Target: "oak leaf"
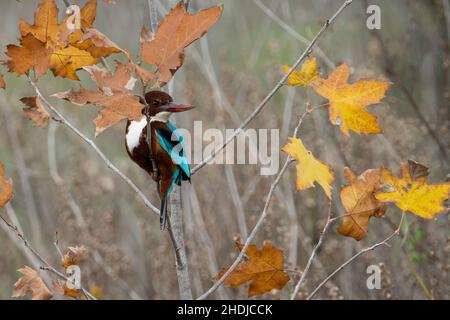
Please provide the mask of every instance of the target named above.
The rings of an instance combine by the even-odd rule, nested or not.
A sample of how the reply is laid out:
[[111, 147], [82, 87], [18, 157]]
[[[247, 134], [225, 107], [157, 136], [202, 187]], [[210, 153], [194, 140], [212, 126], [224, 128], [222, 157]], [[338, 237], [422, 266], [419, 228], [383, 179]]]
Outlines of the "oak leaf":
[[371, 80], [360, 80], [351, 84], [348, 83], [349, 75], [349, 65], [343, 64], [330, 73], [328, 79], [324, 80], [317, 86], [313, 88], [319, 94], [329, 100], [329, 118], [331, 123], [340, 126], [341, 130], [345, 135], [349, 135], [350, 130], [360, 134], [374, 134], [383, 132], [380, 126], [377, 122], [377, 118], [365, 110], [368, 105], [378, 103], [385, 95], [386, 90], [391, 86], [387, 81]]
[[153, 37], [147, 37], [143, 39], [141, 50], [141, 57], [143, 61], [157, 67], [160, 75], [159, 80], [160, 85], [167, 83], [182, 64], [184, 59], [184, 49], [193, 42], [201, 37], [217, 22], [221, 15], [223, 10], [223, 6], [217, 6], [204, 9], [194, 14], [190, 14], [186, 10], [184, 2], [180, 1], [169, 13], [159, 25], [157, 32]]
[[409, 159], [408, 163], [401, 166], [402, 178], [395, 176], [390, 169], [383, 169], [382, 175], [383, 185], [381, 191], [375, 195], [379, 201], [386, 202], [393, 202], [398, 207], [404, 211], [408, 211], [425, 219], [432, 219], [438, 214], [446, 210], [442, 203], [449, 198], [450, 188], [450, 183], [446, 183], [428, 184], [426, 180], [428, 175], [428, 168]]
[[[246, 253], [247, 260], [239, 264], [230, 274], [225, 281], [225, 284], [229, 285], [234, 288], [236, 288], [250, 281], [248, 292], [248, 297], [252, 297], [258, 295], [268, 292], [274, 289], [282, 289], [290, 279], [284, 272], [284, 259], [283, 252], [270, 243], [265, 241], [261, 250], [254, 245], [250, 245]], [[229, 268], [225, 268], [215, 278], [217, 281]], [[241, 251], [244, 245], [236, 240], [236, 247]]]
[[105, 69], [95, 66], [83, 68], [90, 73], [93, 80], [97, 85], [99, 90], [95, 91], [82, 88], [78, 91], [68, 91], [55, 94], [54, 96], [58, 98], [67, 100], [77, 105], [81, 105], [92, 104], [101, 108], [99, 114], [95, 120], [96, 128], [96, 136], [113, 125], [125, 119], [134, 120], [140, 120], [142, 116], [141, 110], [144, 107], [133, 94], [133, 90], [136, 80], [132, 75], [133, 69], [133, 64], [124, 64], [117, 62], [116, 74], [112, 75]]
[[0, 208], [4, 207], [13, 197], [13, 183], [11, 179], [5, 179], [4, 174], [4, 167], [2, 163], [0, 163]]
[[10, 72], [14, 72], [20, 75], [26, 74], [33, 68], [37, 77], [44, 75], [50, 67], [53, 50], [46, 47], [44, 43], [37, 39], [32, 35], [27, 35], [20, 39], [20, 46], [14, 45], [8, 45], [7, 48], [6, 55], [10, 57], [10, 60], [5, 63]]
[[47, 287], [39, 275], [39, 273], [33, 269], [27, 266], [23, 266], [25, 267], [17, 270], [22, 274], [18, 281], [14, 284], [14, 288], [12, 296], [13, 298], [17, 298], [24, 297], [30, 291], [32, 295], [32, 300], [47, 300], [52, 299], [53, 295]]
[[358, 241], [364, 238], [368, 231], [370, 217], [380, 217], [384, 215], [386, 211], [386, 205], [375, 198], [375, 194], [378, 190], [381, 184], [381, 177], [383, 168], [371, 169], [364, 171], [361, 175], [357, 176], [347, 166], [344, 170], [344, 176], [349, 183], [341, 189], [340, 196], [343, 205], [346, 211], [341, 225], [338, 229], [339, 233], [345, 236], [352, 237]]
[[297, 162], [296, 166], [297, 176], [297, 190], [300, 191], [307, 189], [314, 186], [316, 181], [323, 189], [328, 198], [331, 199], [331, 184], [334, 179], [334, 173], [326, 164], [314, 157], [312, 153], [305, 148], [301, 139], [290, 137], [289, 138], [290, 143], [284, 146], [282, 150], [290, 156]]
[[[300, 70], [294, 70], [288, 78], [287, 84], [291, 86], [296, 86], [313, 87], [319, 85], [323, 80], [319, 72], [317, 63], [316, 58], [310, 58], [305, 61], [301, 66]], [[292, 68], [287, 65], [283, 65], [283, 70], [285, 74]]]
[[20, 99], [21, 102], [27, 106], [23, 108], [23, 110], [27, 117], [36, 125], [40, 127], [46, 127], [48, 124], [50, 116], [46, 109], [45, 109], [44, 105], [42, 101], [39, 97], [25, 97]]

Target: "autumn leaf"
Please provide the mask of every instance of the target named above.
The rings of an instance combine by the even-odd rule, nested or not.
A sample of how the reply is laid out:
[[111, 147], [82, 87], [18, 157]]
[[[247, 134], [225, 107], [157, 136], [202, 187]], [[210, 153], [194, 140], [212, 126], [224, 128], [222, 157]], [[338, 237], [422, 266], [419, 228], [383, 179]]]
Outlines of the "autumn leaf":
[[19, 21], [20, 32], [22, 36], [26, 36], [30, 34], [35, 38], [45, 44], [49, 43], [46, 47], [50, 47], [59, 42], [59, 36], [58, 9], [56, 5], [54, 0], [43, 0], [38, 6], [37, 10], [35, 14], [35, 20], [33, 26], [22, 20]]
[[383, 169], [382, 176], [382, 183], [383, 181], [382, 191], [376, 194], [376, 198], [380, 201], [385, 202], [393, 202], [398, 207], [404, 211], [408, 211], [421, 217], [427, 219], [432, 219], [438, 214], [446, 210], [442, 203], [449, 198], [450, 188], [450, 183], [428, 184], [426, 180], [428, 175], [428, 168], [409, 159], [408, 163], [401, 166], [402, 178], [395, 176], [390, 169]]
[[349, 74], [349, 67], [346, 63], [333, 70], [328, 78], [319, 85], [313, 88], [317, 93], [329, 100], [329, 118], [331, 123], [340, 126], [341, 130], [345, 135], [349, 135], [350, 130], [360, 134], [374, 134], [383, 132], [380, 126], [377, 122], [377, 118], [365, 110], [368, 105], [378, 103], [384, 96], [390, 84], [388, 82], [375, 80], [360, 80], [352, 84], [348, 84]]
[[[310, 58], [305, 61], [302, 65], [300, 70], [294, 70], [288, 78], [288, 85], [292, 86], [296, 86], [313, 87], [319, 85], [323, 80], [319, 72], [317, 64], [316, 58]], [[287, 74], [291, 67], [287, 65], [284, 65], [283, 68], [284, 73]]]
[[0, 73], [0, 89], [5, 89], [6, 87], [6, 83], [5, 83], [3, 74]]
[[50, 67], [52, 53], [52, 49], [46, 48], [45, 44], [31, 35], [28, 35], [20, 39], [20, 46], [14, 45], [8, 45], [7, 48], [6, 55], [12, 59], [4, 63], [8, 68], [10, 72], [14, 72], [20, 75], [26, 74], [32, 69], [34, 69], [37, 77], [44, 75]]
[[290, 137], [289, 139], [290, 143], [284, 146], [282, 150], [294, 159], [297, 163], [296, 167], [297, 175], [297, 190], [300, 191], [313, 187], [316, 181], [321, 186], [329, 199], [331, 199], [331, 184], [334, 179], [334, 173], [326, 164], [314, 157], [310, 151], [305, 148], [301, 139]]
[[39, 273], [33, 269], [25, 265], [24, 268], [18, 269], [18, 272], [22, 274], [18, 281], [14, 284], [14, 288], [12, 296], [13, 298], [17, 298], [24, 297], [30, 291], [32, 295], [32, 300], [48, 300], [52, 298], [53, 294], [49, 290], [39, 275]]
[[[282, 289], [290, 279], [284, 272], [284, 261], [283, 252], [270, 243], [265, 241], [261, 250], [254, 245], [250, 245], [245, 253], [248, 260], [240, 263], [233, 272], [232, 271], [225, 281], [225, 284], [229, 285], [234, 288], [236, 288], [250, 281], [248, 293], [248, 297], [252, 297], [258, 295], [268, 292], [274, 289]], [[225, 268], [215, 278], [216, 282], [229, 268]], [[241, 242], [236, 240], [236, 245], [241, 252], [243, 246]]]
[[45, 109], [44, 105], [42, 101], [39, 97], [25, 97], [20, 99], [21, 102], [27, 106], [23, 108], [23, 110], [27, 117], [36, 125], [40, 127], [46, 127], [48, 124], [50, 116], [46, 109]]
[[76, 246], [74, 247], [69, 247], [67, 251], [64, 255], [62, 259], [62, 264], [66, 269], [70, 266], [77, 265], [85, 256], [87, 252], [87, 249], [83, 246]]
[[136, 98], [132, 91], [135, 84], [136, 80], [132, 75], [133, 68], [133, 64], [123, 64], [117, 61], [117, 66], [115, 74], [111, 75], [106, 69], [97, 67], [85, 67], [85, 70], [89, 72], [93, 80], [98, 86], [99, 90], [95, 91], [82, 88], [78, 91], [68, 91], [55, 94], [54, 96], [58, 98], [67, 100], [77, 105], [81, 105], [92, 104], [101, 108], [98, 116], [95, 121], [96, 127], [96, 136], [113, 125], [125, 119], [134, 120], [140, 120], [142, 116], [141, 110], [144, 107]]
[[0, 163], [0, 208], [4, 207], [12, 198], [13, 196], [13, 183], [11, 179], [5, 179], [4, 174], [4, 167], [2, 163]]
[[105, 35], [96, 29], [92, 28], [90, 29], [86, 29], [86, 32], [81, 39], [79, 44], [72, 44], [79, 49], [83, 49], [90, 53], [93, 57], [98, 58], [109, 56], [110, 54], [122, 52], [130, 59], [130, 55], [127, 51], [122, 49]]
[[381, 184], [381, 176], [383, 168], [371, 169], [364, 171], [361, 175], [357, 176], [347, 166], [344, 170], [344, 177], [348, 180], [349, 184], [343, 187], [340, 193], [340, 197], [343, 205], [346, 211], [341, 225], [338, 229], [339, 233], [345, 236], [352, 237], [358, 241], [364, 238], [368, 231], [369, 221], [371, 217], [380, 217], [384, 215], [386, 211], [386, 205], [382, 203], [375, 198], [375, 194], [378, 190]]
[[68, 78], [74, 80], [79, 80], [78, 75], [77, 77], [76, 72], [86, 66], [91, 66], [97, 64], [99, 61], [99, 59], [94, 57], [87, 51], [79, 49], [77, 47], [70, 45], [70, 46], [59, 48], [54, 51], [51, 57], [51, 69], [55, 76], [59, 76], [64, 78]]
[[201, 37], [217, 22], [221, 15], [223, 10], [223, 6], [216, 6], [205, 9], [193, 14], [187, 12], [183, 1], [180, 1], [169, 13], [160, 24], [154, 37], [148, 37], [143, 41], [141, 51], [141, 57], [144, 62], [157, 66], [159, 73], [159, 83], [162, 85], [168, 82], [182, 64], [184, 59], [184, 49], [193, 42]]

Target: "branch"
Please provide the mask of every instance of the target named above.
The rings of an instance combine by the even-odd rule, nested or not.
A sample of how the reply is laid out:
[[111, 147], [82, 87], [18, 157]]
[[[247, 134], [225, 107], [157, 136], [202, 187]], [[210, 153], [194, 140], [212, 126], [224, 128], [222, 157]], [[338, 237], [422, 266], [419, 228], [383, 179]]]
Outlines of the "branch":
[[328, 228], [332, 221], [331, 216], [331, 210], [332, 204], [330, 200], [326, 224], [325, 225], [320, 235], [319, 239], [317, 243], [313, 249], [309, 259], [305, 268], [301, 276], [301, 277], [295, 287], [294, 291], [289, 299], [294, 300], [298, 293], [304, 281], [305, 280], [314, 258], [318, 249], [321, 245], [323, 241], [324, 236]]
[[311, 300], [320, 289], [332, 278], [338, 273], [355, 260], [360, 256], [366, 253], [375, 249], [380, 246], [385, 245], [390, 247], [388, 242], [394, 237], [400, 234], [400, 230], [405, 216], [405, 212], [403, 210], [400, 222], [396, 230], [390, 235], [382, 241], [363, 249], [354, 255], [336, 269], [321, 282], [312, 292], [306, 299]]
[[[5, 223], [7, 227], [14, 231], [18, 238], [22, 240], [25, 247], [29, 249], [38, 259], [43, 265], [40, 269], [49, 271], [53, 273], [66, 281], [72, 281], [63, 274], [57, 270], [49, 263], [48, 263], [46, 259], [42, 257], [42, 255], [33, 248], [23, 234], [19, 232], [19, 229], [14, 225], [10, 223], [4, 218], [0, 214], [0, 219]], [[88, 300], [97, 300], [90, 292], [83, 287], [79, 287]]]
[[352, 0], [346, 0], [331, 18], [327, 20], [320, 30], [313, 39], [294, 64], [291, 68], [282, 78], [269, 93], [261, 102], [257, 107], [244, 121], [239, 128], [235, 130], [233, 134], [227, 139], [223, 145], [213, 151], [210, 156], [205, 159], [191, 170], [191, 173], [194, 174], [203, 167], [210, 161], [232, 141], [239, 135], [242, 131], [262, 110], [279, 89], [283, 86], [285, 82], [293, 71], [298, 67], [311, 52], [312, 49], [317, 41], [324, 32], [335, 20], [344, 9], [352, 3]]

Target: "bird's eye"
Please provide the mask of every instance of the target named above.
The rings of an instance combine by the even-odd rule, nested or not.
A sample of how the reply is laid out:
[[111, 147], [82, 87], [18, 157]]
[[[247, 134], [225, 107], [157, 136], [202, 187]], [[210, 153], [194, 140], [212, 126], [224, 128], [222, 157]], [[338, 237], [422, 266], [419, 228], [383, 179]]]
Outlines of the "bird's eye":
[[158, 100], [153, 100], [153, 105], [157, 106], [161, 104], [161, 101], [157, 99]]

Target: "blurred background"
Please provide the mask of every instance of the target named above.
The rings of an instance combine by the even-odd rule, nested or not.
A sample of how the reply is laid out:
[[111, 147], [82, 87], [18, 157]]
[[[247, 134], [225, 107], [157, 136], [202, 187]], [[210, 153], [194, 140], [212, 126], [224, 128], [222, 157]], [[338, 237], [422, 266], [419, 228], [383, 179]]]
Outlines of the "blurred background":
[[[89, 251], [82, 265], [82, 283], [100, 299], [178, 299], [178, 289], [173, 248], [167, 232], [160, 232], [158, 218], [146, 208], [127, 185], [108, 169], [91, 148], [66, 128], [55, 123], [45, 129], [37, 128], [24, 116], [19, 98], [35, 94], [24, 77], [8, 74], [2, 65], [8, 88], [0, 93], [0, 161], [5, 164], [6, 176], [14, 179], [15, 197], [0, 213], [19, 227], [35, 248], [56, 267], [61, 261], [53, 243], [57, 232], [61, 248], [83, 244]], [[449, 179], [450, 101], [450, 12], [448, 0], [396, 1], [355, 0], [323, 35], [313, 53], [324, 75], [344, 61], [352, 67], [352, 79], [367, 78], [385, 79], [394, 83], [382, 103], [367, 108], [377, 116], [384, 131], [382, 135], [344, 137], [338, 127], [329, 124], [327, 109], [319, 110], [304, 120], [300, 136], [317, 157], [330, 164], [336, 173], [332, 211], [336, 216], [344, 213], [339, 197], [340, 186], [344, 184], [343, 167], [349, 166], [358, 174], [369, 168], [384, 166], [398, 172], [400, 163], [411, 158], [429, 167], [431, 183]], [[176, 100], [198, 106], [192, 111], [176, 117], [177, 126], [192, 130], [194, 120], [203, 120], [203, 128], [236, 128], [282, 77], [282, 64], [292, 65], [327, 18], [335, 12], [343, 1], [327, 0], [226, 0], [221, 21], [201, 40], [187, 49], [185, 62], [174, 78], [173, 89]], [[273, 176], [260, 176], [260, 165], [211, 165], [202, 169], [182, 190], [183, 221], [191, 284], [194, 296], [199, 296], [212, 285], [212, 278], [237, 255], [233, 237], [246, 238], [261, 213]], [[320, 290], [317, 299], [450, 299], [450, 219], [448, 211], [428, 222], [408, 213], [401, 239], [394, 240], [392, 247], [383, 246], [352, 263]], [[284, 251], [292, 279], [282, 291], [265, 294], [262, 299], [287, 299], [317, 240], [327, 216], [327, 201], [320, 187], [299, 193], [295, 191], [295, 169], [293, 165], [285, 175], [272, 201], [268, 218], [254, 243], [259, 246], [267, 239]], [[305, 297], [322, 279], [359, 250], [385, 238], [398, 224], [401, 212], [391, 204], [385, 218], [371, 220], [368, 236], [360, 242], [336, 234], [337, 222], [332, 225], [316, 258], [299, 298]], [[137, 57], [141, 26], [150, 26], [148, 0], [116, 1], [116, 5], [99, 1], [95, 27]], [[315, 106], [326, 102], [310, 89], [282, 87], [249, 128], [280, 128], [280, 146], [284, 145], [308, 102]], [[18, 276], [16, 270], [25, 264], [38, 269], [40, 265], [12, 232], [0, 223], [0, 299], [9, 299]], [[125, 123], [105, 132], [95, 139], [102, 151], [158, 205], [154, 184], [144, 172], [128, 159], [124, 145]], [[38, 1], [8, 1], [0, 1], [0, 40], [2, 52], [19, 37], [18, 22], [21, 17], [31, 24]], [[76, 126], [93, 139], [96, 108], [82, 108], [50, 98], [51, 102]], [[45, 95], [80, 87], [78, 82], [54, 77], [49, 73], [37, 82]], [[382, 289], [368, 291], [366, 268], [374, 263], [382, 269]], [[381, 9], [381, 30], [369, 30], [366, 26], [368, 4], [377, 4]], [[221, 288], [211, 298], [246, 298], [247, 288]], [[156, 0], [160, 20], [177, 1]], [[221, 2], [190, 0], [191, 12]], [[93, 86], [85, 72], [78, 72], [84, 86]], [[57, 0], [61, 20], [65, 10], [64, 1]], [[111, 63], [124, 57], [116, 55], [107, 59]], [[48, 282], [52, 274], [43, 273]], [[286, 157], [280, 153], [280, 165]]]

